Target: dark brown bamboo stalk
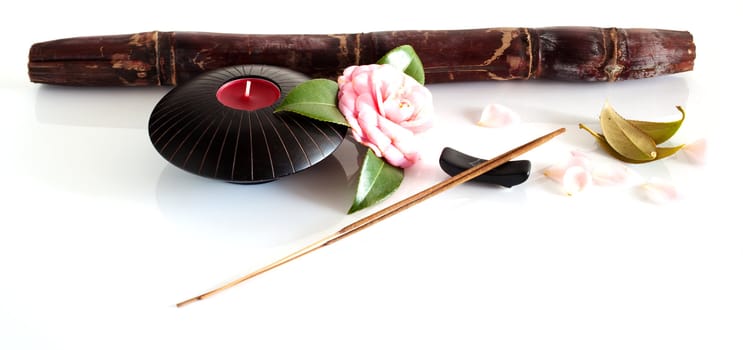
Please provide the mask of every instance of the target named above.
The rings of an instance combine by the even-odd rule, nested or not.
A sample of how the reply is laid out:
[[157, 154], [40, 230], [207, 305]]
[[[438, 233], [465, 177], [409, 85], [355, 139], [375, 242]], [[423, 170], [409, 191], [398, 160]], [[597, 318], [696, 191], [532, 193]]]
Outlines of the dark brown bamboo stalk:
[[584, 27], [553, 27], [549, 28], [498, 28], [465, 30], [401, 31], [330, 35], [253, 35], [183, 32], [151, 32], [123, 35], [69, 38], [33, 44], [29, 54], [29, 75], [32, 82], [65, 85], [120, 86], [174, 85], [184, 82], [205, 71], [238, 64], [265, 64], [286, 67], [314, 77], [336, 78], [344, 68], [350, 65], [375, 63], [388, 50], [403, 44], [412, 45], [424, 63], [427, 82], [534, 79], [548, 79], [586, 81], [609, 81], [644, 78], [693, 70], [695, 46], [690, 32], [655, 29], [627, 29]]

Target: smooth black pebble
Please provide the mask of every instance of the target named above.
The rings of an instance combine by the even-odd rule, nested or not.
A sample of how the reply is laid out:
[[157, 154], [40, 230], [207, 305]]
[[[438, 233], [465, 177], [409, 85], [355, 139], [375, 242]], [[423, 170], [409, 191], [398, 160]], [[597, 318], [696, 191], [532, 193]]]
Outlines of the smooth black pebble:
[[[510, 188], [526, 181], [530, 175], [531, 165], [530, 161], [526, 160], [517, 160], [507, 162], [502, 165], [471, 180], [476, 182], [483, 183], [495, 184]], [[439, 159], [439, 164], [444, 171], [452, 177], [462, 172], [487, 160], [474, 157], [448, 147], [444, 147]]]

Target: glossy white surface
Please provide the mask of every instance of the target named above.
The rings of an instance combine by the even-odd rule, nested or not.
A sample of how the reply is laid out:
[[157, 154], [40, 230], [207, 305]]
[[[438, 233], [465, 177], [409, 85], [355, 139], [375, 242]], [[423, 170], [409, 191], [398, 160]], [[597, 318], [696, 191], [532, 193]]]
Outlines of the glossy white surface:
[[[129, 2], [117, 4], [72, 1], [43, 5], [27, 2], [5, 9], [4, 40], [0, 66], [0, 102], [4, 107], [0, 138], [0, 349], [279, 349], [296, 348], [355, 349], [459, 348], [464, 349], [739, 349], [743, 347], [743, 241], [740, 220], [740, 98], [737, 68], [742, 54], [737, 38], [740, 5], [713, 1], [692, 6], [629, 1], [614, 4], [591, 2], [506, 3], [465, 1], [425, 5], [378, 0], [375, 6], [344, 2], [264, 3], [209, 3], [207, 7]], [[438, 125], [424, 135], [424, 160], [409, 171], [401, 188], [386, 205], [445, 178], [436, 161], [443, 145], [481, 157], [490, 157], [560, 126], [568, 133], [523, 157], [532, 160], [534, 173], [527, 183], [510, 190], [466, 183], [347, 239], [216, 296], [178, 310], [174, 304], [226, 282], [320, 238], [372, 211], [346, 216], [352, 193], [347, 176], [354, 171], [355, 149], [347, 142], [332, 159], [306, 172], [262, 186], [237, 186], [196, 177], [170, 166], [151, 147], [146, 129], [149, 113], [167, 88], [67, 88], [29, 84], [25, 66], [29, 46], [34, 42], [74, 36], [161, 30], [273, 33], [321, 33], [408, 29], [437, 29], [554, 25], [582, 25], [684, 29], [694, 33], [698, 56], [694, 72], [648, 80], [607, 84], [547, 82], [497, 82], [432, 85]], [[596, 117], [608, 98], [622, 115], [663, 119], [676, 117], [675, 105], [684, 105], [689, 115], [675, 142], [709, 139], [707, 164], [695, 166], [682, 156], [631, 168], [645, 178], [658, 177], [673, 182], [684, 196], [663, 206], [647, 202], [635, 188], [594, 188], [568, 198], [540, 172], [576, 148], [607, 162], [589, 135], [577, 128], [579, 121], [596, 126]], [[487, 129], [474, 126], [482, 107], [496, 101], [521, 113], [522, 123], [506, 129]]]

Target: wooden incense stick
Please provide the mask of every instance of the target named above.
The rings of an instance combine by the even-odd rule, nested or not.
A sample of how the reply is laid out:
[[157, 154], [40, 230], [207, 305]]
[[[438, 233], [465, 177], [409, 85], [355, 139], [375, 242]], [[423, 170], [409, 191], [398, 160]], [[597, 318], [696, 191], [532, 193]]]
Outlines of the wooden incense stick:
[[342, 228], [336, 232], [316, 242], [309, 245], [246, 275], [213, 290], [176, 304], [178, 308], [209, 297], [254, 277], [342, 239], [365, 228], [385, 219], [448, 189], [477, 177], [545, 143], [556, 136], [565, 132], [565, 128], [561, 128], [489, 160], [464, 171], [457, 175], [440, 182], [426, 189], [387, 207], [371, 214]]

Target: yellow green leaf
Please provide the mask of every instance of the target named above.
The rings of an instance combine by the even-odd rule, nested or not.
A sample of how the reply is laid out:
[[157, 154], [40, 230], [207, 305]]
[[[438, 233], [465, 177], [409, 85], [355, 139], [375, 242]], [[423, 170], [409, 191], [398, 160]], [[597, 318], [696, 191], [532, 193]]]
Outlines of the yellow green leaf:
[[583, 124], [579, 124], [580, 128], [587, 131], [594, 137], [601, 148], [610, 155], [615, 158], [621, 161], [629, 163], [642, 163], [647, 161], [639, 161], [628, 158], [620, 154], [611, 147], [608, 143], [603, 135], [595, 132]]
[[647, 134], [620, 116], [607, 102], [604, 106], [599, 117], [600, 122], [604, 137], [612, 149], [624, 157], [636, 161], [645, 161], [654, 160], [657, 156], [655, 141]]
[[579, 124], [580, 128], [586, 131], [594, 137], [601, 148], [611, 156], [623, 162], [639, 164], [640, 163], [646, 163], [651, 161], [665, 158], [674, 154], [686, 145], [683, 144], [673, 147], [657, 147], [656, 150], [657, 154], [655, 159], [649, 160], [636, 160], [625, 157], [613, 149], [608, 143], [603, 135], [595, 132], [583, 124]]
[[656, 144], [660, 144], [671, 138], [678, 130], [681, 126], [685, 118], [685, 111], [680, 105], [675, 107], [681, 112], [682, 116], [679, 120], [668, 122], [655, 122], [635, 120], [626, 120], [630, 123], [641, 130], [653, 139]]
[[672, 147], [656, 147], [657, 155], [656, 159], [660, 159], [665, 158], [674, 154], [685, 146], [685, 144], [680, 144], [680, 145]]

